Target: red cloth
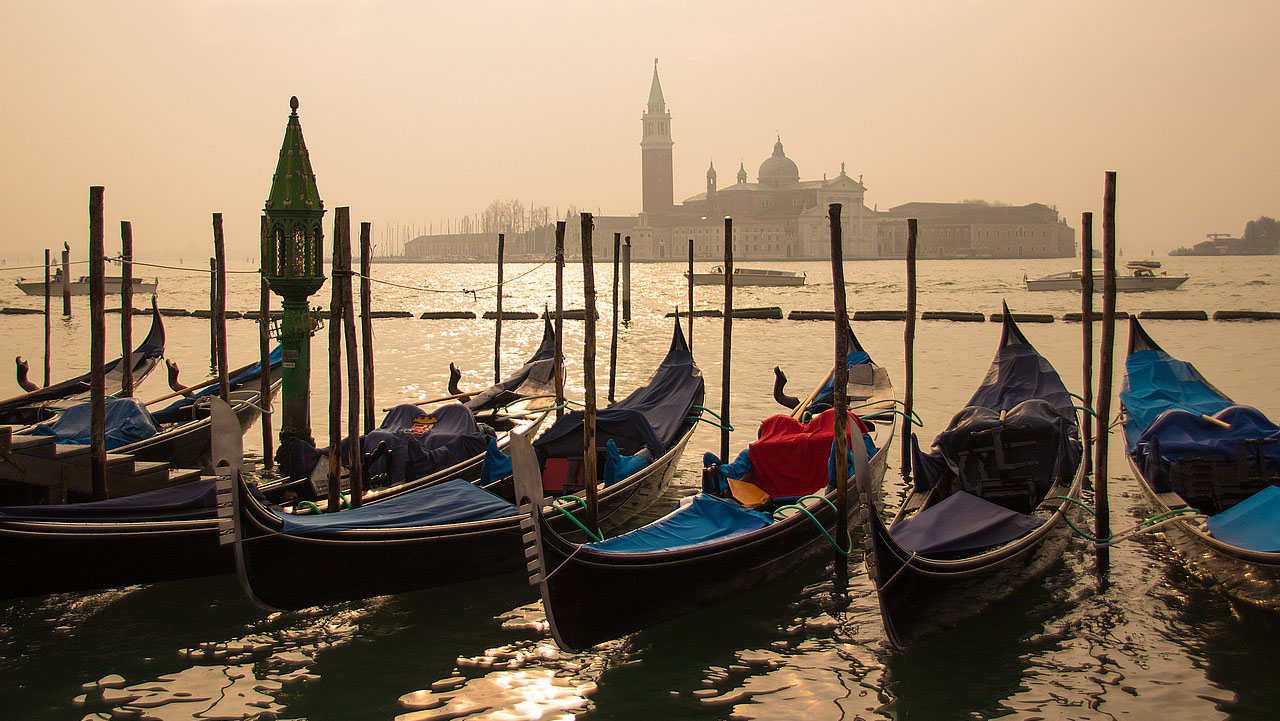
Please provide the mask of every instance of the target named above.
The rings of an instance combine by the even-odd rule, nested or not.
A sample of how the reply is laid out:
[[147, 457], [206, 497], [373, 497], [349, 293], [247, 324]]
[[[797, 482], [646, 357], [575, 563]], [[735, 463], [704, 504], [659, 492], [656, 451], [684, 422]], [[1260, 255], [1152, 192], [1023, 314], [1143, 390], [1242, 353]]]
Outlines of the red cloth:
[[[760, 427], [759, 440], [749, 445], [749, 456], [757, 485], [772, 497], [800, 496], [817, 492], [826, 487], [829, 481], [828, 465], [831, 457], [834, 440], [835, 409], [828, 409], [805, 425], [787, 415], [775, 415], [765, 420]], [[870, 428], [854, 414], [849, 412], [851, 430], [856, 427], [864, 434]], [[856, 441], [863, 442], [859, 435]]]

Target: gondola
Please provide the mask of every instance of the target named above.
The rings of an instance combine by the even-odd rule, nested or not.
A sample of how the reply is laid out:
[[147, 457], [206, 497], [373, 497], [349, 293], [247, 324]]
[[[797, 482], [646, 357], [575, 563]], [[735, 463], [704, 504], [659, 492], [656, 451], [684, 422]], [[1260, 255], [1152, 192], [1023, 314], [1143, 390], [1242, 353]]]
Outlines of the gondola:
[[[72, 591], [83, 591], [236, 572], [231, 547], [219, 547], [214, 479], [207, 478], [178, 486], [104, 501], [40, 506], [0, 507], [0, 599]], [[372, 493], [370, 500], [464, 476], [478, 478], [483, 454], [392, 488]], [[547, 365], [538, 358], [546, 354], [543, 347], [516, 373], [526, 379], [505, 390], [537, 392]], [[203, 425], [203, 444], [208, 447], [212, 424]], [[209, 412], [201, 400], [202, 412]]]
[[912, 438], [913, 484], [904, 503], [887, 527], [875, 511], [866, 508], [862, 522], [868, 527], [866, 565], [877, 592], [882, 619], [889, 643], [900, 648], [976, 615], [1041, 573], [1060, 557], [1071, 535], [1067, 517], [1080, 493], [1084, 475], [1077, 414], [1068, 391], [1051, 365], [1034, 349], [1012, 319], [1006, 305], [1001, 341], [989, 371], [970, 400], [935, 439], [930, 453], [923, 454]]
[[[59, 410], [84, 402], [90, 389], [91, 372], [80, 376], [23, 394], [0, 402], [0, 424], [27, 425], [43, 421], [53, 416]], [[152, 325], [147, 335], [131, 354], [133, 365], [133, 379], [136, 386], [156, 367], [165, 350], [165, 333], [160, 314], [153, 296], [152, 307]], [[109, 396], [118, 393], [123, 383], [123, 370], [120, 365], [122, 358], [118, 358], [105, 364], [105, 394]]]
[[1194, 574], [1224, 589], [1231, 598], [1249, 605], [1272, 610], [1280, 609], [1280, 488], [1280, 428], [1256, 408], [1239, 405], [1208, 382], [1193, 365], [1170, 356], [1149, 335], [1135, 317], [1131, 319], [1125, 378], [1120, 397], [1123, 410], [1127, 457], [1144, 497], [1154, 508], [1157, 517], [1167, 519], [1161, 530]]
[[[133, 455], [137, 460], [166, 462], [186, 467], [206, 467], [210, 465], [209, 401], [219, 392], [218, 384], [207, 384], [204, 388], [154, 411], [135, 398], [108, 399], [105, 410], [106, 426], [106, 449], [112, 453]], [[247, 431], [271, 402], [269, 397], [264, 404], [261, 398], [261, 363], [256, 361], [233, 370], [228, 375], [229, 399], [241, 425], [242, 433]], [[55, 436], [59, 443], [88, 444], [90, 404], [85, 403], [65, 409], [56, 421], [23, 429], [22, 434]], [[282, 365], [282, 350], [278, 347], [268, 356], [272, 398], [279, 388]]]
[[[531, 585], [538, 586], [553, 637], [561, 648], [579, 651], [701, 608], [788, 574], [805, 561], [832, 550], [828, 542], [839, 516], [827, 463], [832, 451], [834, 412], [829, 406], [834, 370], [804, 402], [795, 404], [791, 414], [772, 418], [763, 423], [761, 437], [727, 470], [711, 455], [704, 492], [682, 500], [674, 511], [637, 530], [597, 542], [578, 543], [557, 527], [556, 518], [531, 500], [539, 498], [539, 469], [533, 445], [516, 433], [512, 448]], [[874, 424], [861, 426], [874, 445], [872, 455], [855, 434], [850, 465], [870, 485], [878, 486], [884, 474], [893, 433], [893, 391], [888, 375], [852, 337], [848, 391], [851, 406]], [[794, 472], [785, 474], [779, 466], [790, 466]], [[848, 552], [848, 539], [838, 540]]]
[[[321, 516], [296, 516], [262, 502], [242, 480], [236, 483], [232, 517], [236, 538], [237, 569], [249, 598], [265, 608], [288, 610], [421, 589], [513, 571], [522, 567], [520, 519], [510, 499], [460, 478], [407, 492], [395, 493], [363, 507]], [[598, 465], [604, 479], [599, 488], [598, 522], [602, 528], [615, 528], [649, 505], [666, 489], [701, 414], [704, 383], [677, 321], [669, 351], [648, 383], [598, 415], [598, 441], [608, 457]], [[564, 415], [541, 435], [539, 451], [549, 479], [561, 474], [539, 494], [566, 512], [557, 521], [567, 533], [584, 513], [579, 501], [555, 499], [581, 483], [581, 411]], [[653, 460], [636, 462], [648, 450]]]

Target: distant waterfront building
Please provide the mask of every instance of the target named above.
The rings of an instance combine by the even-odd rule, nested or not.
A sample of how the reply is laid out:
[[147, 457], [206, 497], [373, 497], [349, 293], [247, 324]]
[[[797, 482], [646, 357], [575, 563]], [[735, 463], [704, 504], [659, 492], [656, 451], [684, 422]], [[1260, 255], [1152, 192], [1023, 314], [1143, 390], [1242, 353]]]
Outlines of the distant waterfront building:
[[1040, 258], [1073, 257], [1075, 253], [1075, 232], [1054, 208], [1037, 203], [1020, 206], [1005, 206], [971, 201], [959, 203], [912, 202], [892, 208], [879, 216], [877, 227], [877, 254], [881, 257], [901, 257], [905, 255], [907, 240], [907, 219], [918, 219], [918, 256], [924, 258]]
[[[750, 182], [744, 162], [740, 162], [735, 183], [720, 188], [714, 162], [708, 164], [705, 191], [674, 204], [672, 116], [666, 105], [655, 61], [650, 91], [641, 119], [641, 212], [634, 216], [595, 216], [593, 236], [596, 259], [612, 258], [613, 233], [630, 236], [635, 260], [674, 260], [686, 258], [690, 239], [698, 260], [723, 258], [724, 217], [733, 217], [734, 253], [737, 260], [822, 259], [829, 258], [828, 204], [841, 202], [844, 252], [849, 259], [901, 257], [905, 254], [907, 217], [920, 219], [919, 257], [942, 258], [1072, 257], [1075, 251], [1074, 232], [1052, 207], [1037, 203], [1017, 207], [977, 203], [908, 203], [881, 213], [866, 206], [863, 179], [847, 175], [843, 161], [834, 179], [802, 180], [796, 163], [787, 157], [779, 135], [770, 154], [759, 166], [755, 182]], [[406, 245], [407, 258], [487, 260], [494, 257], [493, 234], [456, 234], [418, 237]], [[553, 249], [553, 226], [523, 234], [515, 244], [507, 237], [508, 253], [544, 257]], [[579, 257], [581, 250], [579, 218], [566, 218], [566, 257]]]

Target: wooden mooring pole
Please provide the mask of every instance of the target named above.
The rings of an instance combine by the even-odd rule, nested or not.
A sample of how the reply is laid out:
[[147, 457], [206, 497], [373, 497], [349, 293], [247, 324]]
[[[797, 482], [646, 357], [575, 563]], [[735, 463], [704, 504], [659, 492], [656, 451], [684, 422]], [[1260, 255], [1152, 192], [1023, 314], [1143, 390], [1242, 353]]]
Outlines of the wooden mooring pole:
[[729, 464], [732, 460], [729, 455], [731, 369], [732, 352], [733, 266], [732, 218], [726, 216], [724, 220], [724, 307], [722, 357], [721, 432], [720, 455], [722, 461]]
[[44, 367], [43, 386], [47, 388], [50, 384], [51, 368], [51, 301], [50, 274], [49, 269], [51, 262], [51, 252], [46, 247], [44, 258], [44, 275], [45, 279], [44, 292]]
[[623, 306], [623, 323], [630, 323], [632, 318], [631, 307], [631, 240], [630, 236], [626, 236], [622, 246], [622, 270], [623, 278], [622, 282]]
[[371, 264], [372, 253], [371, 222], [362, 222], [360, 239], [361, 243], [361, 275], [360, 292], [362, 347], [363, 408], [364, 416], [363, 431], [366, 435], [374, 430], [375, 420], [374, 340], [372, 327]]
[[[1116, 172], [1108, 171], [1105, 176], [1103, 219], [1103, 316], [1099, 368], [1100, 372], [1097, 397], [1098, 431], [1096, 441], [1096, 458], [1094, 468], [1095, 510], [1095, 539], [1109, 539], [1111, 535], [1108, 490], [1109, 469], [1108, 464], [1109, 438], [1108, 428], [1111, 412], [1116, 293], [1115, 259], [1116, 253]], [[1097, 549], [1097, 566], [1099, 574], [1105, 574], [1109, 569], [1109, 546], [1099, 545]]]
[[347, 224], [349, 208], [339, 206], [335, 211], [333, 226], [334, 249], [332, 270], [330, 279], [331, 291], [330, 313], [328, 318], [329, 428], [330, 450], [326, 513], [338, 512], [341, 504], [340, 483], [341, 479], [342, 399], [341, 357], [342, 349], [342, 289], [339, 277], [340, 252], [338, 248], [343, 226]]
[[903, 407], [904, 412], [900, 444], [902, 448], [901, 463], [901, 474], [904, 480], [908, 481], [912, 478], [913, 396], [914, 370], [914, 347], [916, 314], [916, 256], [918, 237], [918, 220], [912, 217], [908, 222], [908, 234], [906, 254], [907, 287], [906, 312], [906, 323], [904, 333], [905, 361], [905, 385]]
[[[838, 587], [843, 590], [847, 583], [847, 552], [851, 548], [848, 524], [848, 474], [848, 431], [847, 400], [849, 328], [843, 260], [841, 213], [841, 203], [830, 203], [829, 209], [831, 266], [833, 275], [835, 330], [835, 362], [833, 374], [834, 442], [837, 517], [835, 526], [837, 551], [835, 567]], [[839, 550], [844, 543], [844, 551]]]
[[[260, 395], [259, 404], [264, 411], [260, 419], [262, 438], [264, 468], [269, 470], [274, 466], [272, 419], [270, 355], [269, 329], [270, 325], [270, 292], [263, 267], [260, 271], [259, 336], [260, 366], [262, 370], [259, 383]], [[267, 219], [265, 215], [261, 217], [260, 234], [264, 242], [267, 235]]]
[[556, 414], [558, 419], [563, 414], [565, 398], [564, 387], [563, 312], [564, 254], [565, 221], [557, 221], [555, 231], [555, 315], [554, 319], [555, 341], [554, 345], [555, 349], [554, 358]]
[[210, 283], [210, 291], [209, 295], [210, 301], [210, 368], [216, 371], [217, 365], [218, 350], [217, 343], [217, 332], [214, 308], [216, 302], [217, 288], [217, 261], [215, 257], [209, 257]]
[[356, 331], [352, 274], [353, 256], [351, 246], [351, 232], [348, 213], [344, 213], [341, 236], [338, 240], [342, 266], [341, 273], [334, 272], [334, 282], [341, 284], [343, 309], [342, 320], [344, 333], [348, 387], [348, 410], [347, 425], [349, 441], [349, 472], [350, 504], [353, 509], [362, 505], [363, 485], [363, 462], [361, 420], [362, 405], [361, 400], [360, 362], [358, 350], [359, 342]]
[[494, 347], [494, 384], [498, 384], [501, 380], [501, 344], [503, 315], [505, 234], [499, 232], [497, 246], [497, 273], [495, 334]]
[[104, 227], [103, 212], [104, 186], [91, 186], [89, 205], [90, 227], [89, 250], [90, 290], [90, 366], [91, 370], [90, 393], [90, 413], [91, 479], [94, 500], [104, 500], [108, 498], [106, 479], [105, 419], [105, 338], [104, 305], [105, 301], [104, 276]]
[[69, 246], [64, 240], [64, 249], [62, 252], [62, 289], [63, 315], [70, 318], [72, 314], [70, 286], [70, 253]]
[[584, 386], [584, 420], [582, 478], [586, 493], [587, 505], [586, 526], [594, 531], [598, 529], [598, 494], [596, 436], [596, 325], [595, 321], [596, 299], [592, 234], [593, 228], [592, 213], [582, 212], [581, 217], [581, 230], [584, 295]]
[[222, 217], [222, 213], [213, 213], [212, 219], [215, 251], [213, 281], [214, 290], [212, 312], [213, 335], [220, 396], [224, 402], [229, 402], [230, 389], [229, 384], [228, 353], [226, 335], [226, 294], [225, 251]]
[[[1094, 287], [1092, 250], [1093, 246], [1093, 212], [1083, 212], [1081, 230], [1082, 270], [1081, 282], [1082, 288], [1082, 334], [1083, 356], [1082, 368], [1083, 378], [1083, 402], [1085, 407], [1093, 410], [1093, 299]], [[1093, 470], [1092, 446], [1094, 421], [1090, 415], [1084, 414], [1082, 432], [1084, 444], [1084, 461], [1086, 474], [1091, 474]]]
[[607, 399], [610, 405], [615, 402], [617, 354], [619, 311], [618, 303], [619, 287], [619, 267], [620, 261], [619, 256], [621, 248], [621, 233], [614, 232], [613, 247], [612, 302], [612, 315], [609, 372], [609, 382]]
[[132, 301], [133, 297], [132, 264], [132, 237], [131, 222], [122, 220], [120, 224], [121, 236], [121, 339], [122, 352], [121, 356], [122, 384], [120, 393], [122, 397], [132, 397], [134, 393], [133, 362], [132, 355]]
[[688, 325], [687, 342], [691, 355], [693, 351], [694, 335], [694, 284], [693, 280], [694, 270], [694, 238], [689, 238], [688, 243], [687, 292]]

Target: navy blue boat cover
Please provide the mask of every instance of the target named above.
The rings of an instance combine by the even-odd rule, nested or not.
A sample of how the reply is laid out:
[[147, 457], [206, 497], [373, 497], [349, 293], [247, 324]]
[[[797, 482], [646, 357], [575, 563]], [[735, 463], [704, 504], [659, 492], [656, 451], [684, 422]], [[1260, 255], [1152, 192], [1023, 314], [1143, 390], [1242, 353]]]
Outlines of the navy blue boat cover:
[[392, 453], [383, 456], [370, 465], [370, 475], [376, 475], [390, 471], [390, 483], [395, 484], [422, 477], [479, 455], [486, 451], [486, 437], [477, 424], [471, 411], [461, 404], [453, 402], [428, 413], [415, 405], [403, 404], [395, 407], [388, 413], [379, 427], [364, 437], [363, 448], [365, 453], [371, 453], [382, 441], [387, 443]]
[[[986, 376], [964, 408], [954, 416], [946, 429], [936, 437], [929, 453], [925, 455], [913, 444], [913, 474], [917, 490], [927, 490], [943, 479], [954, 478], [959, 462], [957, 453], [964, 448], [971, 435], [1003, 426], [1017, 425], [1021, 433], [1043, 433], [1045, 438], [1058, 438], [1058, 448], [1044, 448], [1051, 467], [1060, 448], [1064, 455], [1061, 465], [1068, 473], [1076, 469], [1082, 453], [1072, 399], [1054, 368], [1029, 343], [1014, 342], [1001, 345]], [[1000, 411], [1009, 411], [1002, 424]]]
[[[1269, 465], [1280, 468], [1280, 428], [1257, 409], [1241, 405], [1230, 405], [1210, 416], [1230, 425], [1228, 429], [1203, 418], [1201, 413], [1175, 407], [1160, 413], [1147, 429], [1138, 437], [1134, 450], [1144, 474], [1159, 493], [1169, 489], [1168, 476], [1169, 464], [1189, 458], [1236, 459], [1237, 441], [1262, 440], [1270, 442], [1263, 445], [1262, 452]], [[1251, 466], [1256, 465], [1256, 451], [1249, 449], [1244, 460]], [[1152, 457], [1152, 449], [1158, 449], [1158, 458]]]
[[971, 553], [1007, 543], [1025, 535], [1043, 524], [1043, 519], [1010, 510], [963, 491], [957, 491], [943, 500], [896, 524], [889, 532], [895, 541], [906, 550], [926, 555], [957, 555]]
[[1280, 552], [1280, 487], [1267, 486], [1252, 496], [1223, 512], [1210, 517], [1206, 522], [1212, 536], [1233, 546], [1260, 552]]
[[[159, 426], [143, 403], [134, 398], [108, 399], [105, 404], [105, 448], [110, 450], [152, 437], [161, 431]], [[67, 408], [53, 423], [36, 425], [31, 431], [33, 435], [54, 436], [59, 443], [86, 445], [90, 443], [91, 433], [91, 405], [86, 403]]]
[[403, 528], [436, 526], [509, 517], [518, 513], [514, 504], [465, 480], [456, 479], [367, 505], [331, 514], [295, 515], [276, 511], [282, 519], [284, 532], [299, 535], [346, 530]]
[[0, 520], [18, 520], [72, 522], [140, 522], [158, 520], [178, 520], [211, 519], [215, 516], [215, 479], [204, 479], [171, 487], [112, 499], [82, 503], [0, 507]]
[[[676, 439], [695, 401], [703, 392], [704, 382], [690, 352], [677, 319], [669, 351], [649, 384], [639, 388], [622, 400], [597, 412], [597, 447], [604, 447], [608, 440], [613, 440], [622, 454], [633, 455], [647, 447], [654, 458], [661, 456]], [[540, 459], [582, 457], [583, 412], [575, 411], [560, 417], [534, 444]]]
[[709, 494], [697, 494], [682, 499], [679, 506], [671, 513], [645, 526], [622, 535], [586, 545], [593, 550], [620, 553], [634, 553], [667, 550], [696, 545], [747, 533], [769, 526], [773, 520], [769, 514], [746, 509], [734, 501], [722, 499]]
[[[178, 420], [179, 411], [195, 403], [201, 398], [214, 395], [220, 392], [219, 385], [215, 383], [195, 392], [190, 396], [181, 398], [168, 406], [155, 412], [153, 416], [157, 423], [166, 424]], [[243, 366], [229, 374], [228, 384], [231, 391], [238, 390], [251, 382], [256, 384], [261, 374], [260, 368], [261, 364], [259, 361]], [[274, 370], [281, 365], [283, 351], [282, 346], [277, 345], [270, 353], [268, 360], [270, 368]]]
[[1140, 437], [1162, 412], [1172, 408], [1180, 408], [1193, 413], [1212, 415], [1231, 405], [1231, 401], [1211, 385], [1192, 364], [1174, 358], [1162, 350], [1142, 350], [1130, 354], [1126, 360], [1126, 372], [1120, 395], [1126, 413], [1125, 434], [1128, 450], [1133, 452]]

